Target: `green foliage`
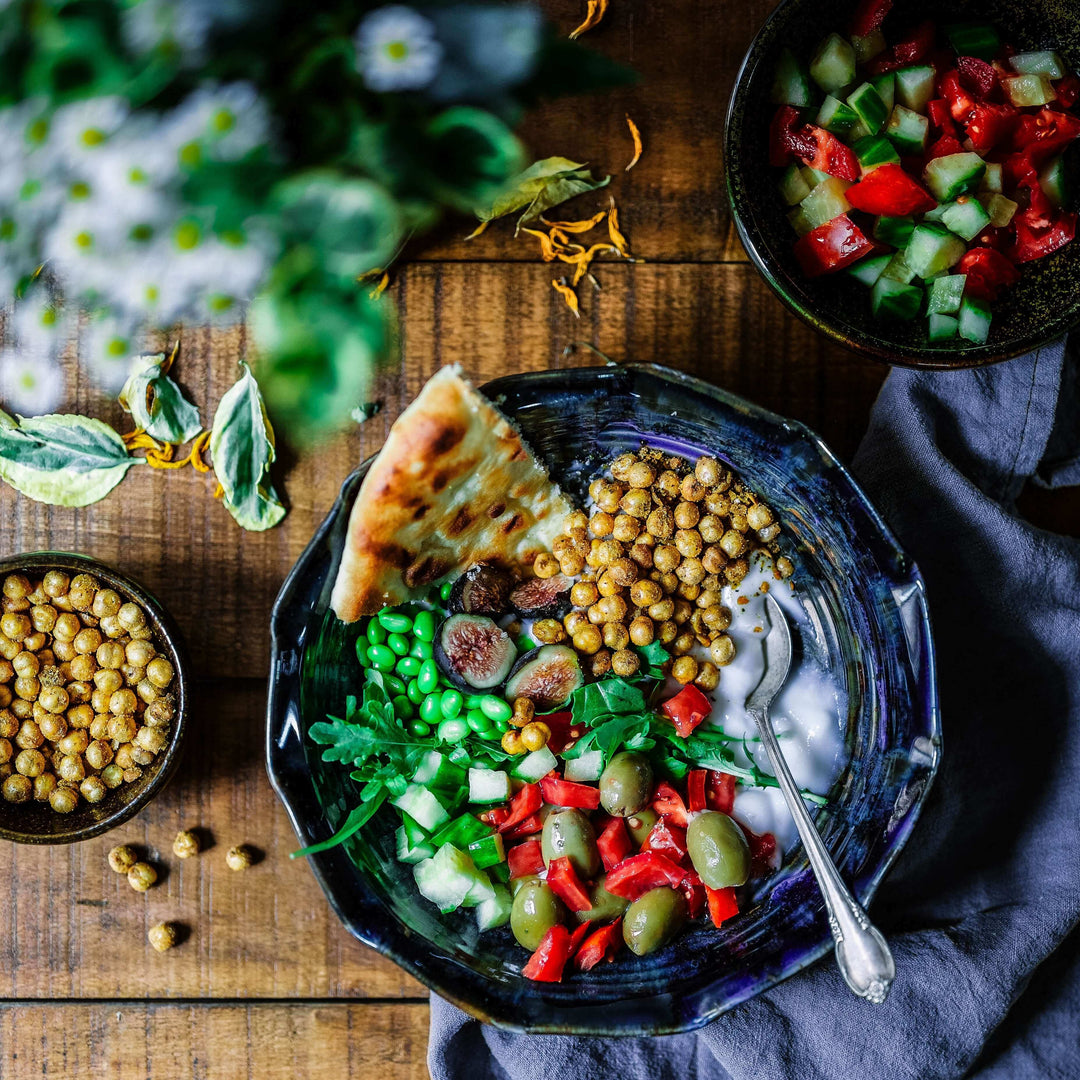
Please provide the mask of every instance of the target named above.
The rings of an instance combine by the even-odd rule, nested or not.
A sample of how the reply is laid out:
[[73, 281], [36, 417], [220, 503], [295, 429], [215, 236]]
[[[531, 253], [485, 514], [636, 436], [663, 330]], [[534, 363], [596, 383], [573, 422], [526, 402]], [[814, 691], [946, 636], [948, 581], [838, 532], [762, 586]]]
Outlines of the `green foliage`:
[[588, 166], [559, 157], [552, 157], [538, 161], [511, 180], [489, 205], [477, 207], [476, 214], [480, 221], [487, 222], [522, 210], [515, 232], [536, 219], [547, 210], [578, 195], [604, 187], [610, 182], [610, 176], [595, 181]]
[[198, 408], [184, 398], [182, 390], [168, 375], [161, 373], [166, 364], [166, 355], [162, 353], [155, 356], [138, 356], [133, 363], [133, 369], [119, 396], [120, 405], [131, 415], [135, 425], [160, 442], [178, 445], [193, 439], [203, 429]]

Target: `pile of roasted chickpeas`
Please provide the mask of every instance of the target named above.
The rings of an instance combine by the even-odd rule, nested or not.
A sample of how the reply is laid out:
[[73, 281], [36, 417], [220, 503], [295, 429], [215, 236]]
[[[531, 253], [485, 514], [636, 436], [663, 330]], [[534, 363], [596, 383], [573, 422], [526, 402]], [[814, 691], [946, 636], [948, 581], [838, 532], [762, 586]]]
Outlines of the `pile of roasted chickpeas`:
[[46, 802], [58, 813], [71, 813], [82, 799], [91, 804], [102, 802], [108, 791], [139, 779], [143, 771], [166, 746], [176, 707], [170, 690], [175, 674], [171, 660], [157, 652], [146, 611], [90, 575], [53, 570], [36, 582], [21, 574], [10, 574], [3, 580], [0, 621], [0, 793], [9, 803]]
[[[638, 453], [624, 453], [611, 464], [609, 473], [594, 480], [588, 489], [593, 506], [591, 516], [579, 510], [567, 517], [565, 533], [554, 541], [551, 554], [541, 554], [534, 562], [534, 573], [543, 579], [559, 573], [578, 579], [570, 591], [573, 608], [563, 619], [543, 619], [533, 624], [532, 634], [549, 645], [569, 640], [597, 678], [611, 672], [628, 678], [637, 672], [641, 660], [629, 645], [646, 646], [657, 640], [674, 656], [669, 673], [678, 681], [708, 691], [718, 686], [720, 668], [733, 662], [736, 645], [727, 633], [733, 613], [721, 600], [724, 585], [737, 586], [749, 572], [749, 558], [755, 549], [766, 550], [780, 579], [789, 577], [795, 568], [788, 558], [776, 555], [775, 542], [781, 530], [772, 510], [715, 458], [703, 456], [694, 463], [644, 446]], [[700, 660], [691, 654], [697, 645], [708, 649], [709, 660]]]

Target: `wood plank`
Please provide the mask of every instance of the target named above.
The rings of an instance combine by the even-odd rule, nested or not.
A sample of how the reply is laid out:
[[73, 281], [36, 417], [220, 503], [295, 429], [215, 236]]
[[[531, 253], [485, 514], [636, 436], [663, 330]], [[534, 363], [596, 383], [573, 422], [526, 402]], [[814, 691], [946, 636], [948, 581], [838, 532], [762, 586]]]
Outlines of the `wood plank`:
[[[373, 420], [300, 455], [283, 448], [276, 476], [291, 511], [281, 527], [262, 534], [243, 533], [212, 497], [213, 476], [137, 468], [105, 501], [81, 510], [42, 506], [2, 487], [0, 505], [3, 553], [51, 548], [86, 552], [133, 575], [155, 593], [175, 616], [187, 638], [196, 671], [205, 676], [263, 676], [268, 669], [268, 616], [280, 584], [333, 502], [342, 478], [362, 459], [379, 448], [393, 419], [441, 364], [459, 361], [477, 382], [516, 371], [602, 362], [586, 349], [564, 358], [564, 347], [584, 339], [617, 361], [656, 361], [691, 372], [817, 428], [844, 458], [853, 452], [864, 429], [867, 412], [886, 369], [830, 343], [787, 312], [748, 264], [663, 265], [610, 262], [596, 265], [603, 292], [582, 292], [583, 317], [576, 321], [550, 286], [551, 268], [543, 264], [414, 264], [406, 268], [394, 290], [401, 318], [401, 364], [378, 374], [370, 395], [385, 407]], [[210, 423], [218, 400], [236, 377], [236, 360], [247, 353], [243, 329], [186, 331], [177, 374]], [[87, 383], [85, 371], [71, 368], [69, 407], [129, 428], [114, 402]]]
[[[184, 759], [170, 786], [136, 818], [105, 836], [70, 846], [36, 848], [10, 844], [0, 845], [0, 890], [5, 916], [0, 951], [0, 998], [82, 998], [86, 999], [356, 997], [393, 998], [425, 996], [426, 990], [392, 963], [352, 938], [338, 922], [306, 864], [287, 858], [297, 846], [295, 835], [267, 780], [262, 754], [265, 690], [260, 681], [233, 679], [199, 685]], [[107, 866], [106, 853], [117, 843], [131, 843], [160, 870], [159, 883], [145, 894], [137, 893]], [[160, 921], [176, 921], [185, 928], [187, 939], [165, 954], [154, 953], [147, 940], [148, 928]], [[197, 856], [179, 861], [170, 848], [179, 828], [196, 828], [213, 843]], [[230, 871], [223, 860], [229, 846], [247, 842], [263, 854], [262, 860], [243, 872]]]
[[429, 1009], [423, 1004], [366, 1005], [331, 1003], [310, 1004], [144, 1005], [105, 1003], [96, 1005], [54, 1005], [0, 1006], [0, 1080], [24, 1080], [30, 1076], [116, 1080], [151, 1077], [155, 1080], [239, 1080], [242, 1076], [262, 1080], [335, 1080], [375, 1073], [383, 1080], [425, 1080]]

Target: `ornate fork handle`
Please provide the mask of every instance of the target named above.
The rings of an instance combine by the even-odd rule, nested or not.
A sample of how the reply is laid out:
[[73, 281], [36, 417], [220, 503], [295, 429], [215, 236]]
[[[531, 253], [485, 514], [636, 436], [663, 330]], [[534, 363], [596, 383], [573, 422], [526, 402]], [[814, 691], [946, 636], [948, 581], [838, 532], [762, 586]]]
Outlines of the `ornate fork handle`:
[[752, 707], [749, 711], [756, 724], [789, 809], [796, 823], [800, 836], [824, 898], [831, 932], [835, 941], [836, 958], [843, 977], [853, 992], [874, 1003], [884, 1002], [895, 976], [894, 960], [887, 943], [843, 881], [811, 819], [784, 757], [766, 710]]

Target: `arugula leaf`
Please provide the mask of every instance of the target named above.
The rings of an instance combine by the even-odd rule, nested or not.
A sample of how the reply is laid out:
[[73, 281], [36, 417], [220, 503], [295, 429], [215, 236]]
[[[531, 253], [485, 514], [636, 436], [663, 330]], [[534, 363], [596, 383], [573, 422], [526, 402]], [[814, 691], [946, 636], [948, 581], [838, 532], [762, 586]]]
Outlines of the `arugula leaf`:
[[662, 666], [671, 659], [669, 652], [655, 638], [648, 646], [633, 646], [634, 650], [640, 658], [642, 665], [635, 677], [635, 681], [648, 680], [663, 680], [666, 676]]
[[593, 726], [598, 717], [629, 714], [639, 716], [650, 712], [645, 696], [639, 687], [622, 678], [607, 678], [580, 687], [571, 694], [572, 723]]
[[350, 812], [342, 826], [330, 837], [322, 841], [291, 853], [289, 858], [296, 859], [325, 851], [342, 843], [356, 833], [370, 819], [386, 800], [388, 793], [384, 785], [376, 794], [356, 807]]
[[98, 420], [71, 414], [54, 414], [16, 420], [0, 411], [0, 478], [28, 497], [48, 504], [72, 507], [86, 506], [105, 497], [140, 459], [131, 457], [122, 439], [112, 428]]
[[327, 722], [317, 722], [311, 725], [308, 733], [314, 742], [327, 746], [322, 755], [323, 760], [329, 762], [335, 761], [360, 766], [364, 764], [378, 746], [378, 740], [374, 730], [338, 718], [330, 717]]
[[592, 177], [590, 168], [582, 163], [576, 163], [561, 157], [551, 157], [536, 162], [509, 182], [506, 189], [496, 197], [490, 207], [476, 209], [478, 220], [484, 223], [523, 210], [517, 222], [515, 236], [521, 227], [536, 219], [547, 210], [580, 194], [602, 188], [610, 182], [610, 175], [598, 181]]
[[247, 364], [241, 361], [242, 375], [221, 400], [214, 418], [210, 446], [215, 474], [224, 491], [224, 505], [240, 526], [251, 531], [263, 531], [280, 523], [286, 511], [268, 478], [269, 469], [275, 458], [274, 434], [257, 383]]
[[200, 413], [197, 407], [185, 399], [179, 385], [163, 372], [167, 364], [166, 353], [136, 357], [132, 363], [132, 370], [118, 397], [119, 402], [123, 409], [131, 415], [136, 426], [160, 442], [178, 445], [193, 439], [202, 429]]

